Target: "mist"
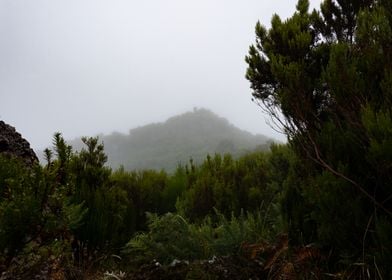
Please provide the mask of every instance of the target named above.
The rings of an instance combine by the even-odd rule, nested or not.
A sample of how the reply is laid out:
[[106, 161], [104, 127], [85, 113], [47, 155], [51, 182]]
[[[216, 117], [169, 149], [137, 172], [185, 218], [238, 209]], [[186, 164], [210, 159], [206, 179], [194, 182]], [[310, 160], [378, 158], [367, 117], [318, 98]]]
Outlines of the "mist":
[[[274, 12], [285, 18], [292, 14], [295, 9], [296, 1], [216, 0], [151, 0], [143, 1], [107, 0], [69, 0], [65, 1], [49, 0], [0, 0], [0, 119], [12, 125], [38, 150], [51, 144], [52, 133], [60, 131], [66, 139], [101, 133], [126, 132], [132, 128], [154, 122], [161, 122], [174, 115], [190, 111], [195, 107], [206, 108], [227, 119], [236, 126], [249, 132], [263, 134], [284, 141], [285, 136], [276, 132], [268, 125], [269, 117], [255, 104], [251, 102], [251, 90], [245, 77], [246, 65], [244, 59], [249, 47], [255, 41], [254, 26], [258, 20], [267, 27]], [[320, 1], [311, 1], [311, 8], [318, 7]]]

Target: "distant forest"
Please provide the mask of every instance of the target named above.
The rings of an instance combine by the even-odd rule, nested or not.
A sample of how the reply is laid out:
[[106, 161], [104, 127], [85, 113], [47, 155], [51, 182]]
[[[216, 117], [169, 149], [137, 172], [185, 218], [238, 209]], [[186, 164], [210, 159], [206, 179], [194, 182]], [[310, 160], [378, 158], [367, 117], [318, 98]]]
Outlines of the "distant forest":
[[[130, 130], [129, 134], [115, 133], [108, 135], [99, 134], [99, 141], [103, 142], [108, 159], [107, 165], [115, 169], [122, 166], [127, 170], [135, 170], [152, 169], [159, 170], [163, 169], [169, 172], [173, 172], [179, 164], [187, 164], [191, 158], [194, 163], [201, 163], [207, 155], [221, 154], [222, 155], [228, 153], [235, 157], [239, 156], [251, 151], [258, 150], [267, 150], [274, 139], [261, 135], [255, 135], [237, 128], [231, 124], [225, 119], [218, 116], [209, 110], [203, 109], [195, 109], [191, 112], [186, 113], [171, 118], [163, 123], [156, 123], [136, 128]], [[80, 151], [84, 145], [81, 139], [76, 139], [68, 142], [75, 150]], [[41, 162], [44, 154], [40, 152]]]

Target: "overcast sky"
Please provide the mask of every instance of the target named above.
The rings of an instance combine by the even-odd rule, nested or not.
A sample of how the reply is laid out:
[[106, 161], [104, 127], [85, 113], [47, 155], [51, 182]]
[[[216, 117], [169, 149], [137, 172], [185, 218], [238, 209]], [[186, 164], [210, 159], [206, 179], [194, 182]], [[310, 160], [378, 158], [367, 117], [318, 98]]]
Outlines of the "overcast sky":
[[[267, 118], [251, 100], [251, 92], [248, 81], [244, 78], [246, 67], [244, 59], [250, 44], [255, 41], [254, 26], [258, 19], [267, 27], [274, 12], [285, 18], [293, 13], [297, 1], [280, 0], [65, 0], [0, 0], [0, 119], [14, 126], [31, 144], [33, 148], [41, 148], [50, 144], [54, 132], [59, 131], [68, 139], [84, 135], [93, 135], [98, 133], [127, 132], [132, 128], [152, 122], [165, 121], [168, 117], [200, 107], [210, 109], [242, 129], [283, 139], [281, 135], [275, 133], [266, 123]], [[312, 0], [311, 7], [318, 7], [320, 0]]]

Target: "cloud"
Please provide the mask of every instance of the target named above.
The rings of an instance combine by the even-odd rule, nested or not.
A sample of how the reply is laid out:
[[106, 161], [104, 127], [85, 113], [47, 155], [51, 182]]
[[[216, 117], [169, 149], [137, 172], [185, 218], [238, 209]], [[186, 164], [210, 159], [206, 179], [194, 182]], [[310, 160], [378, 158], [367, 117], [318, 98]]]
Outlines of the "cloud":
[[149, 0], [145, 1], [115, 0], [34, 0], [0, 0], [0, 62], [0, 117], [15, 126], [36, 148], [48, 145], [54, 132], [59, 131], [69, 138], [101, 132], [126, 131], [133, 127], [155, 121], [162, 121], [171, 116], [191, 109], [195, 106], [209, 108], [244, 129], [279, 137], [265, 123], [264, 117], [258, 107], [250, 101], [251, 93], [248, 82], [244, 78], [246, 66], [244, 60], [248, 47], [254, 40], [254, 26], [258, 18], [267, 25], [274, 11], [286, 18], [293, 12], [295, 5], [294, 1], [224, 0]]

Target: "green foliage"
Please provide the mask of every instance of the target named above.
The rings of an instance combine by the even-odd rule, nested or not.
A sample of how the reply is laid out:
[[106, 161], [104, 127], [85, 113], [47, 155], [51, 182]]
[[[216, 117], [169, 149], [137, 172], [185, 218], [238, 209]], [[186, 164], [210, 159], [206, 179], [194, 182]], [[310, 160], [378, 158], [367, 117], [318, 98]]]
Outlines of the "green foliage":
[[[83, 138], [83, 141], [86, 145], [86, 149], [83, 149], [80, 153], [73, 156], [70, 168], [73, 175], [73, 183], [75, 187], [75, 191], [71, 198], [72, 202], [84, 213], [84, 217], [79, 222], [80, 226], [74, 230], [75, 237], [90, 250], [92, 251], [98, 248], [103, 249], [118, 248], [122, 246], [135, 229], [134, 219], [134, 205], [130, 202], [127, 191], [120, 185], [116, 185], [116, 176], [111, 177], [111, 170], [104, 166], [107, 158], [104, 152], [103, 145], [98, 144], [98, 138]], [[117, 178], [122, 176], [117, 175]]]
[[179, 215], [168, 213], [161, 217], [155, 214], [148, 214], [148, 232], [137, 234], [127, 245], [125, 251], [139, 261], [147, 262], [153, 259], [156, 259], [161, 262], [169, 263], [176, 258], [181, 259], [194, 259], [204, 257], [205, 250], [202, 246], [202, 240], [198, 240], [198, 236], [195, 236], [192, 227], [184, 218]]
[[187, 183], [186, 185], [187, 177], [186, 173], [185, 168], [179, 165], [173, 175], [168, 178], [167, 185], [164, 189], [162, 195], [162, 200], [164, 205], [162, 206], [163, 212], [174, 212], [176, 209], [176, 203], [178, 199], [186, 189]]
[[0, 156], [0, 189], [2, 190], [0, 198], [0, 251], [11, 257], [30, 243], [42, 238], [42, 236], [50, 237], [63, 238], [67, 237], [67, 228], [66, 230], [67, 218], [63, 213], [64, 195], [64, 189], [58, 183], [59, 177], [53, 175], [52, 171], [39, 166], [35, 166], [31, 168], [24, 166], [23, 163], [15, 159], [10, 159]]
[[[209, 157], [200, 165], [195, 165], [192, 161], [184, 167], [179, 166], [174, 174], [149, 170], [128, 172], [121, 168], [113, 172], [104, 165], [106, 157], [97, 139], [84, 139], [87, 147], [79, 153], [74, 153], [58, 134], [55, 160], [48, 151], [48, 165], [32, 169], [25, 168], [18, 162], [5, 159], [0, 174], [2, 197], [0, 208], [1, 219], [0, 242], [3, 251], [30, 263], [26, 271], [38, 271], [48, 256], [65, 266], [76, 266], [79, 273], [94, 263], [118, 268], [112, 261], [112, 254], [125, 254], [131, 265], [139, 265], [156, 259], [163, 263], [170, 263], [175, 259], [192, 260], [209, 259], [214, 256], [250, 254], [249, 248], [268, 248], [264, 244], [287, 230], [292, 244], [317, 242], [345, 256], [353, 252], [361, 255], [363, 248], [357, 246], [359, 240], [351, 235], [353, 229], [360, 231], [369, 224], [366, 238], [358, 237], [370, 244], [381, 244], [383, 249], [376, 255], [367, 250], [364, 258], [375, 256], [383, 275], [389, 273], [385, 267], [389, 252], [386, 239], [390, 231], [388, 220], [379, 216], [370, 218], [362, 208], [363, 201], [359, 196], [355, 202], [350, 195], [353, 187], [344, 180], [314, 169], [313, 165], [303, 160], [287, 145], [272, 145], [270, 152], [257, 152], [234, 159], [230, 155]], [[388, 133], [376, 130], [376, 125], [373, 131], [376, 155], [378, 139]], [[383, 117], [370, 115], [366, 117], [369, 129]], [[9, 270], [16, 274], [17, 268], [10, 265]], [[12, 197], [10, 190], [19, 190]], [[8, 258], [1, 258], [1, 262], [6, 263]], [[370, 229], [373, 223], [378, 226], [374, 229]], [[178, 213], [166, 213], [178, 209]], [[342, 164], [340, 171], [346, 172]], [[63, 254], [55, 248], [62, 248]], [[263, 256], [268, 256], [268, 250]]]
[[[154, 259], [167, 264], [176, 259], [189, 260], [208, 259], [215, 255], [242, 255], [244, 247], [263, 250], [266, 271], [273, 271], [274, 261], [280, 275], [288, 275], [307, 261], [323, 252], [330, 271], [363, 279], [373, 278], [388, 279], [392, 277], [391, 263], [392, 207], [392, 109], [392, 3], [386, 0], [342, 1], [324, 0], [319, 11], [309, 12], [309, 0], [299, 0], [294, 15], [284, 21], [277, 15], [273, 16], [270, 29], [256, 24], [256, 45], [249, 48], [247, 77], [250, 81], [255, 101], [261, 104], [282, 127], [289, 139], [289, 145], [272, 145], [270, 151], [239, 155], [260, 140], [244, 134], [206, 110], [198, 110], [170, 120], [164, 125], [158, 124], [132, 130], [132, 146], [136, 151], [131, 159], [123, 148], [110, 152], [127, 157], [126, 168], [133, 166], [155, 168], [168, 160], [174, 164], [184, 161], [184, 153], [189, 158], [189, 146], [196, 146], [198, 151], [188, 165], [168, 167], [173, 173], [152, 170], [128, 171], [123, 167], [113, 171], [105, 165], [108, 159], [98, 138], [82, 138], [85, 147], [75, 154], [59, 133], [54, 134], [53, 151], [45, 149], [46, 165], [27, 167], [16, 159], [0, 156], [0, 269], [6, 267], [11, 276], [35, 275], [46, 266], [77, 266], [80, 270], [123, 251], [135, 264], [148, 263]], [[119, 147], [129, 146], [130, 140], [115, 134], [108, 137]], [[289, 235], [275, 246], [266, 246], [266, 242], [285, 232]], [[143, 149], [146, 144], [156, 147], [153, 161]], [[173, 140], [172, 135], [175, 130], [186, 131], [181, 136], [181, 143]], [[204, 154], [219, 152], [203, 160]], [[14, 263], [28, 263], [19, 269]]]
[[125, 252], [131, 256], [133, 262], [140, 262], [145, 263], [155, 259], [161, 263], [168, 264], [176, 259], [181, 260], [188, 260], [207, 259], [217, 255], [236, 255], [241, 253], [243, 244], [250, 244], [265, 240], [270, 237], [270, 232], [264, 216], [261, 212], [242, 214], [238, 217], [233, 216], [229, 219], [225, 218], [223, 214], [217, 213], [217, 221], [213, 223], [210, 218], [205, 219], [200, 225], [190, 223], [184, 218], [177, 214], [168, 213], [162, 216], [154, 214], [148, 214], [148, 231], [144, 233], [140, 233], [130, 240], [126, 247]]
[[186, 169], [187, 179], [187, 184], [186, 189], [180, 197], [177, 203], [177, 209], [184, 215], [194, 221], [201, 220], [208, 215], [214, 214], [214, 207], [229, 218], [233, 211], [238, 216], [243, 208], [245, 211], [258, 209], [264, 201], [268, 203], [272, 200], [274, 195], [268, 188], [268, 180], [266, 159], [263, 153], [253, 153], [235, 160], [229, 155], [222, 156], [217, 154], [213, 157], [207, 156], [207, 159], [199, 166], [194, 166], [191, 162], [191, 167]]
[[[333, 251], [331, 262], [340, 258], [354, 262], [374, 263], [373, 259], [384, 246], [375, 232], [380, 231], [390, 232], [387, 226], [377, 227], [377, 219], [384, 225], [392, 223], [391, 180], [391, 129], [392, 125], [391, 102], [391, 79], [392, 7], [389, 1], [340, 1], [324, 0], [319, 11], [308, 12], [309, 2], [300, 0], [297, 5], [297, 11], [284, 22], [277, 16], [273, 16], [270, 30], [256, 24], [256, 45], [250, 47], [246, 61], [249, 67], [246, 76], [251, 83], [254, 98], [266, 109], [286, 133], [298, 159], [291, 162], [289, 172], [283, 183], [282, 208], [292, 243], [316, 242]], [[390, 269], [385, 266], [389, 257], [384, 255], [383, 267], [373, 265], [372, 271], [383, 271], [378, 277], [387, 277]]]
[[64, 204], [64, 209], [63, 209], [66, 219], [66, 223], [70, 230], [74, 231], [80, 227], [82, 225], [86, 215], [88, 211], [89, 210], [84, 207], [84, 203], [83, 202], [79, 204]]
[[[16, 159], [0, 156], [0, 249], [1, 253], [0, 262], [0, 267], [9, 266], [8, 272], [14, 277], [26, 277], [32, 273], [40, 273], [40, 270], [45, 263], [49, 266], [53, 262], [48, 262], [49, 256], [52, 260], [69, 259], [71, 250], [64, 249], [69, 245], [68, 241], [71, 236], [70, 230], [77, 227], [80, 220], [79, 215], [83, 215], [79, 205], [73, 205], [67, 202], [67, 194], [69, 187], [67, 180], [68, 176], [66, 166], [69, 160], [70, 148], [61, 145], [61, 135], [57, 134], [56, 139], [60, 145], [56, 148], [61, 159], [52, 161], [51, 152], [47, 152], [48, 158], [48, 164], [45, 168], [37, 165], [28, 167]], [[17, 262], [26, 264], [23, 266], [14, 266]], [[62, 153], [65, 147], [69, 154]], [[4, 277], [8, 276], [7, 272]]]

